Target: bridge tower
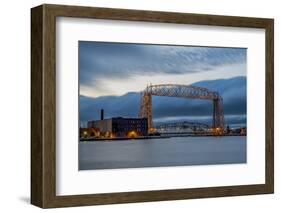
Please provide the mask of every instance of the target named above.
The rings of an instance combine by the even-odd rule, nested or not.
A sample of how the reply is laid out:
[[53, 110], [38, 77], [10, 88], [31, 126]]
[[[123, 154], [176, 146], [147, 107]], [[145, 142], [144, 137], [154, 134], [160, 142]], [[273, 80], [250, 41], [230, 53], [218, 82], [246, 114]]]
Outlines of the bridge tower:
[[152, 110], [152, 95], [150, 91], [148, 85], [147, 88], [142, 92], [141, 97], [141, 109], [139, 113], [139, 117], [143, 118], [147, 118], [148, 120], [148, 128], [149, 132], [151, 132], [153, 128]]
[[221, 97], [219, 95], [219, 97], [213, 100], [213, 128], [224, 128], [224, 123], [223, 106], [223, 101]]

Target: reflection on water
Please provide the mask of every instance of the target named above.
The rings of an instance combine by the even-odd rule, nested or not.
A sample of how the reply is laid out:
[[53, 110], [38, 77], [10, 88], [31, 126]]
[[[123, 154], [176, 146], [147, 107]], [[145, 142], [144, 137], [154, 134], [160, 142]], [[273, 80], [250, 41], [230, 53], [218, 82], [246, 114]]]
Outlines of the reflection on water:
[[162, 139], [135, 140], [102, 142], [79, 142], [79, 170], [102, 169], [127, 168], [155, 167], [170, 166], [197, 165], [219, 164], [242, 163], [246, 163], [246, 136], [229, 136], [225, 137], [177, 137]]

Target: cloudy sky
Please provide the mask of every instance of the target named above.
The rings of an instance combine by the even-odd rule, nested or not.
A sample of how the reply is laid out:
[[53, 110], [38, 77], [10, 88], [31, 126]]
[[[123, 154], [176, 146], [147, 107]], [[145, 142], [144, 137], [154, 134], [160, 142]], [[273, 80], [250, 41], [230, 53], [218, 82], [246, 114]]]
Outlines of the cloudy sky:
[[180, 84], [191, 84], [199, 81], [232, 78], [238, 76], [246, 76], [246, 48], [228, 48], [206, 47], [182, 46], [138, 44], [95, 42], [79, 41], [79, 66], [80, 88], [80, 95], [91, 97], [109, 96], [110, 95], [118, 96], [123, 95], [130, 91], [141, 91], [149, 84], [173, 83]]

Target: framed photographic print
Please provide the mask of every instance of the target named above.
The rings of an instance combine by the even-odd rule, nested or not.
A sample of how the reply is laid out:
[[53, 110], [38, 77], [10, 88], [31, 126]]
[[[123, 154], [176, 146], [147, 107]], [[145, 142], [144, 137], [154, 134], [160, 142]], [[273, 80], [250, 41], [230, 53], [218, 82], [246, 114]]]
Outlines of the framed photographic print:
[[185, 199], [273, 193], [274, 189], [274, 48], [274, 19], [192, 14], [103, 8], [57, 5], [42, 5], [31, 9], [31, 113], [31, 204], [44, 208]]

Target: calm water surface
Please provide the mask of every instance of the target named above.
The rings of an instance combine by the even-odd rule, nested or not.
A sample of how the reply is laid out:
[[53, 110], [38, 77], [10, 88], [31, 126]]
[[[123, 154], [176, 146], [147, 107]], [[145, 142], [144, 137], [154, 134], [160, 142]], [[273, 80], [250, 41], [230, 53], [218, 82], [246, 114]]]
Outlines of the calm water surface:
[[246, 136], [228, 136], [226, 137], [175, 137], [163, 139], [133, 140], [120, 141], [102, 142], [79, 142], [79, 170], [103, 169], [126, 168], [156, 167], [167, 166], [199, 165], [241, 163], [246, 163]]

